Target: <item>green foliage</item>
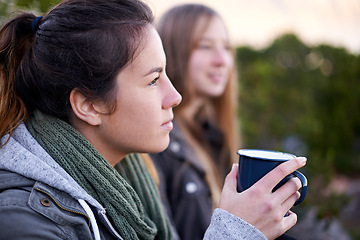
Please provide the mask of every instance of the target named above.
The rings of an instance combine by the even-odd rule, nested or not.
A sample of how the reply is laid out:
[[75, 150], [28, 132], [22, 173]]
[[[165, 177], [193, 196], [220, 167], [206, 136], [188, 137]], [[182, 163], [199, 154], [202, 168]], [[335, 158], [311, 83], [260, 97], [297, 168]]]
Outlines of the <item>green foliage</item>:
[[59, 0], [13, 0], [13, 1], [18, 8], [25, 9], [36, 9], [41, 13], [43, 14], [47, 12], [51, 7], [59, 2]]
[[37, 14], [42, 15], [46, 13], [49, 9], [60, 2], [60, 0], [0, 0], [0, 21], [2, 22], [6, 20], [7, 18], [15, 13], [19, 10], [24, 10], [31, 11]]
[[305, 170], [311, 175], [319, 175], [328, 180], [335, 173], [355, 174], [360, 172], [360, 57], [349, 53], [345, 49], [322, 45], [314, 47], [308, 47], [292, 34], [287, 34], [275, 40], [267, 49], [259, 51], [254, 50], [248, 47], [239, 47], [236, 52], [239, 75], [239, 97], [240, 107], [239, 111], [244, 147], [249, 148], [263, 148], [290, 152], [308, 157], [308, 163]]
[[343, 207], [350, 203], [351, 199], [351, 197], [347, 195], [341, 194], [332, 193], [330, 196], [322, 197], [317, 200], [319, 200], [317, 204], [319, 206], [318, 213], [317, 212], [318, 216], [319, 219], [326, 218], [339, 218], [341, 210], [343, 210]]

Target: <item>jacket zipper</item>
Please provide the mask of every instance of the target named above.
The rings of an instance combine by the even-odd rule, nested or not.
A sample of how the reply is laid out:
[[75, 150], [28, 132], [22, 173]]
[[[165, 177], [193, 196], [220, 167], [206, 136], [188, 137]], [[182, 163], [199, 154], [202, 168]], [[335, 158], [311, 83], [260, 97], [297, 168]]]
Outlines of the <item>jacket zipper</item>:
[[89, 228], [91, 225], [90, 218], [85, 214], [78, 211], [76, 211], [62, 207], [50, 194], [43, 190], [39, 188], [36, 188], [36, 190], [40, 192], [45, 194], [52, 199], [55, 204], [61, 209], [65, 211], [77, 214], [83, 216], [87, 219], [88, 224]]

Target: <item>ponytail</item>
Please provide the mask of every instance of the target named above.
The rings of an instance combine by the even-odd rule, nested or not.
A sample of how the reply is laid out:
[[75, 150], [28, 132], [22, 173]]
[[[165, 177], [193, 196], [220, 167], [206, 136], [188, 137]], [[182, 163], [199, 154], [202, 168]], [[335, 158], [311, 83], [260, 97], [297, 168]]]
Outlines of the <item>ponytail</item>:
[[25, 120], [28, 114], [24, 101], [19, 96], [16, 84], [16, 74], [24, 57], [30, 50], [35, 34], [32, 30], [32, 23], [35, 17], [33, 14], [28, 13], [24, 13], [7, 22], [0, 31], [0, 138], [7, 134], [10, 134], [8, 140], [4, 143], [0, 143], [0, 148], [6, 144], [15, 128], [24, 120]]

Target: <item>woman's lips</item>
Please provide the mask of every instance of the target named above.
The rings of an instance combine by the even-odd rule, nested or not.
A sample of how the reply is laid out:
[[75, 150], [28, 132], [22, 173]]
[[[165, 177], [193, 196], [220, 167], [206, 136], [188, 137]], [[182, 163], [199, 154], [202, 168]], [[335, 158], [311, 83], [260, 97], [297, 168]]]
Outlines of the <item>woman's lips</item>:
[[173, 129], [173, 124], [172, 119], [162, 124], [161, 127], [166, 129], [170, 131]]
[[210, 74], [209, 77], [212, 82], [217, 84], [220, 83], [224, 82], [225, 80], [225, 78], [223, 74]]

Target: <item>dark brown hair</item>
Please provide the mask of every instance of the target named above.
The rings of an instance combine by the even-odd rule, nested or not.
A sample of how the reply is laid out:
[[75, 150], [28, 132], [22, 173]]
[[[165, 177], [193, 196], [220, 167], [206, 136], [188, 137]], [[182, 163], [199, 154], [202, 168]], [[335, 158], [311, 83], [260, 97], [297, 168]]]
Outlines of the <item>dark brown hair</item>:
[[56, 6], [38, 22], [34, 30], [32, 25], [35, 15], [31, 13], [23, 13], [8, 21], [0, 31], [0, 138], [10, 132], [36, 108], [43, 112], [69, 122], [71, 107], [69, 101], [69, 95], [72, 89], [77, 89], [91, 101], [101, 101], [109, 105], [109, 112], [115, 108], [115, 77], [125, 66], [131, 62], [140, 44], [145, 28], [153, 22], [153, 14], [147, 5], [138, 0], [67, 0]]

